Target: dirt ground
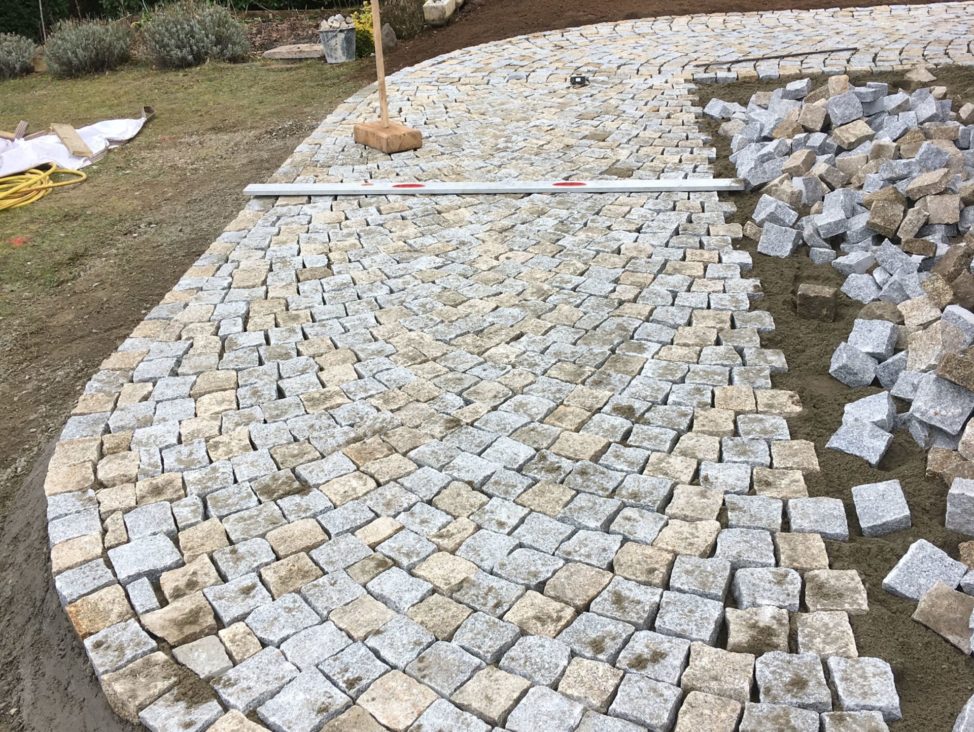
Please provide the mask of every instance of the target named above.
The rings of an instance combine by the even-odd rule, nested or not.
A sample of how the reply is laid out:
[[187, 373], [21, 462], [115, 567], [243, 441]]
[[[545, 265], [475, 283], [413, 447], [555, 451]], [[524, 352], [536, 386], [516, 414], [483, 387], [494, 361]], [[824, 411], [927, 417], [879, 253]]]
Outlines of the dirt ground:
[[[41, 484], [48, 446], [69, 414], [86, 380], [242, 207], [241, 187], [270, 174], [333, 106], [369, 80], [368, 62], [336, 72], [319, 64], [215, 66], [148, 76], [146, 69], [132, 68], [93, 78], [55, 82], [44, 76], [1, 84], [0, 128], [11, 129], [21, 117], [31, 120], [34, 130], [58, 120], [75, 124], [132, 113], [142, 104], [153, 104], [160, 113], [136, 141], [89, 169], [90, 180], [21, 212], [0, 214], [0, 467], [0, 728], [3, 732], [126, 729], [110, 712], [51, 587]], [[612, 3], [571, 0], [468, 0], [455, 22], [402, 44], [389, 56], [390, 69], [397, 69], [458, 48], [521, 34], [598, 22], [671, 14], [880, 4], [878, 0], [854, 0], [842, 3], [813, 0], [618, 0]], [[944, 651], [945, 674], [933, 674], [938, 692], [962, 676], [951, 654]], [[907, 485], [915, 502], [926, 491], [937, 499], [930, 515], [943, 511], [943, 490]], [[904, 636], [922, 636], [925, 648], [929, 633], [908, 620], [901, 624]], [[869, 578], [874, 604], [881, 610], [894, 600], [877, 593], [878, 579]], [[870, 544], [886, 566], [902, 549], [900, 542], [881, 552]], [[260, 31], [268, 44], [293, 40], [271, 28]], [[306, 33], [306, 24], [291, 18], [296, 34]], [[787, 321], [774, 309], [781, 334]], [[770, 281], [765, 283], [771, 303], [775, 297]], [[812, 395], [803, 394], [807, 406], [815, 404]], [[794, 369], [802, 360], [790, 353]]]
[[[794, 294], [801, 282], [841, 286], [843, 279], [832, 267], [814, 265], [803, 250], [786, 260], [759, 255], [753, 242], [745, 242], [766, 297], [758, 306], [774, 314], [776, 332], [762, 337], [763, 345], [784, 351], [790, 371], [775, 377], [775, 387], [797, 391], [805, 411], [789, 421], [793, 438], [815, 441], [822, 473], [808, 481], [810, 495], [828, 495], [844, 501], [854, 537], [848, 542], [827, 542], [833, 568], [859, 570], [867, 589], [871, 610], [865, 615], [851, 617], [861, 656], [880, 656], [892, 665], [905, 719], [893, 729], [925, 731], [950, 729], [958, 712], [974, 691], [974, 667], [970, 659], [933, 632], [910, 619], [916, 605], [881, 590], [881, 581], [913, 542], [923, 537], [957, 558], [957, 545], [968, 538], [944, 529], [947, 487], [940, 481], [925, 476], [926, 454], [904, 431], [896, 434], [893, 446], [875, 470], [864, 461], [824, 447], [841, 421], [844, 404], [879, 391], [876, 387], [850, 389], [828, 375], [829, 360], [837, 345], [846, 338], [862, 305], [839, 293], [837, 316], [833, 323], [803, 320], [795, 313]], [[850, 490], [853, 485], [899, 479], [912, 512], [913, 528], [878, 538], [860, 537]], [[782, 82], [753, 83], [699, 87], [701, 105], [713, 97], [746, 104], [755, 91], [778, 89]], [[938, 83], [947, 86], [952, 98], [974, 100], [974, 70], [959, 68], [937, 69]], [[713, 120], [702, 124], [713, 137], [718, 153], [717, 176], [735, 176], [729, 159], [729, 140], [718, 135]], [[738, 209], [732, 221], [745, 224], [760, 194], [732, 194]], [[878, 74], [856, 79], [903, 83], [902, 75]], [[900, 412], [909, 407], [905, 402], [899, 405]]]

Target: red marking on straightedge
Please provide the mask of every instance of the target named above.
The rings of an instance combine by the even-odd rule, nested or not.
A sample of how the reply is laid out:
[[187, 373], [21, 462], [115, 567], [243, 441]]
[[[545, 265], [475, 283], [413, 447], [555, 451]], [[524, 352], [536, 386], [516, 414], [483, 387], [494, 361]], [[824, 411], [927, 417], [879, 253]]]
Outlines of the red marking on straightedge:
[[582, 187], [588, 184], [584, 182], [580, 181], [561, 181], [553, 183], [553, 187]]
[[392, 186], [393, 188], [408, 189], [424, 188], [426, 184], [418, 183], [399, 183]]

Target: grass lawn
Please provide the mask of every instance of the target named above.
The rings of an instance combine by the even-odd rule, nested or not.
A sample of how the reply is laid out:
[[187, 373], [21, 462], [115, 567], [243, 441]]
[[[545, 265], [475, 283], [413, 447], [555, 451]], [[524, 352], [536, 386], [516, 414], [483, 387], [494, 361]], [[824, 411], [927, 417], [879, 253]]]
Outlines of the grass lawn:
[[157, 115], [136, 138], [86, 169], [90, 179], [79, 185], [57, 191], [31, 206], [0, 213], [0, 399], [0, 487], [27, 465], [38, 440], [63, 421], [73, 404], [78, 388], [244, 205], [243, 186], [266, 179], [337, 104], [372, 79], [369, 59], [337, 67], [310, 61], [287, 65], [259, 61], [237, 65], [209, 64], [189, 70], [164, 72], [136, 65], [101, 76], [61, 81], [43, 73], [0, 83], [0, 129], [12, 130], [21, 118], [30, 121], [32, 131], [45, 129], [54, 121], [78, 126], [104, 119], [135, 116], [143, 105], [154, 106]]
[[[172, 238], [194, 238], [205, 231], [218, 232], [245, 200], [238, 195], [229, 207], [211, 211], [203, 221], [177, 202], [202, 205], [214, 190], [225, 190], [231, 181], [257, 182], [279, 165], [293, 148], [333, 106], [368, 81], [368, 62], [337, 67], [312, 62], [285, 66], [257, 62], [238, 65], [210, 64], [179, 72], [162, 72], [143, 67], [131, 67], [102, 76], [60, 81], [41, 73], [1, 84], [0, 128], [12, 130], [21, 118], [30, 122], [32, 131], [45, 129], [51, 122], [68, 122], [77, 127], [102, 119], [135, 116], [144, 104], [155, 108], [157, 115], [133, 142], [108, 154], [101, 162], [86, 169], [91, 180], [77, 187], [56, 192], [39, 203], [0, 216], [0, 309], [0, 315], [8, 316], [21, 295], [60, 286], [78, 277], [90, 258], [124, 253], [133, 238], [149, 239], [166, 248], [178, 245]], [[8, 241], [11, 236], [27, 238], [27, 243], [16, 248]]]

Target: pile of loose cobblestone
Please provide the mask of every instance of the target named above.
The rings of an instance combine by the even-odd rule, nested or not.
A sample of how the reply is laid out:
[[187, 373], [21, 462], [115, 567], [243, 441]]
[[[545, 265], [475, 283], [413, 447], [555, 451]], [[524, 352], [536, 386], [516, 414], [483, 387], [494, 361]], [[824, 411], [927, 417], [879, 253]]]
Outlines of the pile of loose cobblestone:
[[[828, 445], [877, 465], [891, 444], [893, 429], [905, 427], [920, 445], [931, 450], [930, 469], [946, 479], [974, 475], [974, 427], [966, 428], [974, 406], [974, 353], [967, 351], [974, 339], [974, 274], [970, 271], [974, 250], [974, 149], [974, 105], [967, 104], [954, 114], [943, 87], [924, 87], [908, 93], [878, 82], [852, 87], [847, 77], [837, 76], [815, 89], [809, 79], [795, 81], [771, 93], [756, 93], [746, 108], [712, 99], [705, 113], [725, 120], [720, 130], [732, 137], [733, 161], [748, 186], [763, 191], [744, 233], [757, 240], [759, 253], [781, 257], [792, 255], [804, 243], [812, 261], [830, 264], [846, 278], [841, 292], [865, 305], [848, 337], [834, 352], [829, 373], [851, 388], [880, 384], [886, 391], [847, 404], [842, 424]], [[933, 79], [923, 68], [909, 74], [915, 79]], [[894, 397], [911, 406], [899, 414]]]
[[[918, 444], [930, 450], [927, 469], [950, 484], [946, 528], [974, 535], [974, 439], [974, 312], [974, 236], [974, 105], [968, 104], [955, 113], [943, 87], [921, 87], [910, 93], [876, 81], [853, 87], [846, 76], [837, 76], [815, 89], [810, 79], [797, 80], [775, 91], [754, 94], [747, 107], [712, 99], [705, 113], [722, 120], [721, 132], [732, 137], [733, 161], [749, 188], [763, 192], [744, 233], [757, 241], [760, 253], [777, 257], [791, 256], [804, 244], [813, 262], [828, 263], [846, 278], [841, 291], [864, 305], [848, 336], [832, 355], [830, 375], [852, 388], [880, 384], [884, 390], [846, 405], [842, 423], [827, 445], [877, 465], [891, 445], [895, 428], [906, 428]], [[974, 606], [974, 572], [929, 542], [917, 540], [883, 582], [885, 590], [918, 603], [915, 618], [970, 654], [972, 637], [967, 624]], [[853, 499], [864, 536], [879, 536], [911, 526], [910, 511], [898, 480], [853, 487]], [[934, 81], [932, 74], [919, 67], [906, 76], [916, 82]], [[908, 409], [898, 413], [898, 404], [910, 404]], [[814, 293], [825, 300], [835, 293]]]

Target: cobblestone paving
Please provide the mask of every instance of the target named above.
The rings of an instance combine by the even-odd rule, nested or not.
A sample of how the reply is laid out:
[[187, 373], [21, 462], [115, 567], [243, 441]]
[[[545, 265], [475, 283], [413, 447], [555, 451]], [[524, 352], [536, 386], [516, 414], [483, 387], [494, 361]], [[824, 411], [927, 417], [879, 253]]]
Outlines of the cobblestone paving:
[[[822, 713], [833, 724], [868, 725], [900, 716], [892, 675], [881, 659], [858, 658], [848, 615], [866, 611], [865, 592], [855, 572], [830, 570], [822, 536], [844, 539], [849, 533], [841, 502], [807, 497], [803, 475], [819, 469], [812, 444], [790, 438], [787, 418], [801, 408], [796, 395], [773, 388], [773, 374], [788, 368], [781, 353], [760, 346], [774, 320], [755, 306], [761, 295], [717, 194], [300, 199], [250, 204], [95, 374], [61, 436], [47, 476], [48, 516], [56, 588], [115, 709], [154, 730], [249, 729], [241, 714], [274, 730], [355, 729], [584, 730], [818, 729]], [[933, 62], [970, 62], [971, 5], [691, 17], [619, 23], [527, 37], [458, 52], [398, 73], [390, 85], [407, 121], [424, 130], [425, 148], [392, 160], [350, 144], [350, 124], [371, 115], [374, 98], [363, 93], [343, 105], [293, 155], [274, 180], [451, 179], [708, 176], [713, 152], [696, 126], [691, 81], [696, 60], [855, 44], [857, 53], [734, 67], [720, 78]], [[570, 73], [591, 75], [590, 87], [568, 90]]]

